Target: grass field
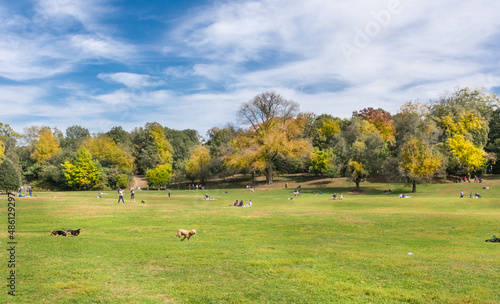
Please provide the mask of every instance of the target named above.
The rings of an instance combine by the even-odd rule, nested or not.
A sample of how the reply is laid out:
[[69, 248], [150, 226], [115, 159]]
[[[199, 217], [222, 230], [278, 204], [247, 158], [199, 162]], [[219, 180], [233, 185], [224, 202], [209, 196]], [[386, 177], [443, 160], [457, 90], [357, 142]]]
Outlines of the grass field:
[[[117, 204], [117, 191], [111, 191], [101, 199], [96, 198], [97, 192], [64, 192], [36, 193], [36, 198], [16, 198], [16, 297], [8, 296], [6, 282], [0, 296], [1, 303], [150, 303], [500, 303], [500, 243], [485, 243], [494, 234], [500, 236], [500, 180], [485, 179], [482, 184], [443, 184], [421, 185], [411, 199], [394, 198], [401, 192], [408, 194], [409, 188], [381, 183], [362, 183], [363, 195], [348, 192], [354, 186], [343, 179], [303, 182], [301, 196], [288, 200], [296, 183], [291, 179], [289, 189], [284, 189], [283, 180], [270, 187], [258, 187], [255, 193], [242, 189], [173, 190], [170, 199], [165, 191], [136, 191], [137, 202], [144, 200], [147, 204]], [[4, 224], [0, 231], [1, 250], [0, 255], [4, 283], [8, 275], [7, 197], [0, 196], [4, 203], [0, 215]], [[53, 237], [49, 232], [62, 228], [83, 230], [79, 237]], [[199, 232], [189, 241], [182, 242], [174, 236], [178, 228], [195, 229]], [[235, 199], [254, 202], [251, 208], [228, 207]], [[484, 197], [480, 199], [458, 198], [461, 188], [466, 194], [478, 192]], [[344, 194], [344, 201], [329, 200], [334, 192]], [[201, 200], [205, 192], [217, 200]], [[393, 194], [381, 194], [387, 188], [392, 188]], [[324, 194], [316, 195], [312, 193], [321, 190]]]

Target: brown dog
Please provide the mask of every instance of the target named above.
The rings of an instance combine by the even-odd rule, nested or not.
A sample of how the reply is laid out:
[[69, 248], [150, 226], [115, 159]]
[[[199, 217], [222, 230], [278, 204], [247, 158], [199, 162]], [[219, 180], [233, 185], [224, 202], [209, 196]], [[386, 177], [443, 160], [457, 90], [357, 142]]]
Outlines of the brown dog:
[[184, 236], [184, 238], [180, 241], [184, 241], [187, 238], [189, 242], [189, 240], [192, 235], [196, 234], [196, 230], [194, 230], [194, 229], [190, 231], [183, 229], [179, 229], [175, 237], [179, 237]]

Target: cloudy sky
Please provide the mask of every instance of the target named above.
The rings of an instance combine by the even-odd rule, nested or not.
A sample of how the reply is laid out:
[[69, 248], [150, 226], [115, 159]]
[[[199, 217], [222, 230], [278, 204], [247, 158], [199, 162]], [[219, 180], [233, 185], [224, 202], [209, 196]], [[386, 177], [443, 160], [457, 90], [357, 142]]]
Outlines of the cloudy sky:
[[149, 1], [91, 0], [22, 0], [0, 2], [0, 122], [8, 123], [18, 132], [30, 125], [46, 125], [64, 130], [70, 125], [81, 125], [93, 132], [104, 132], [117, 125], [129, 131], [153, 120], [173, 129], [195, 128], [203, 136], [209, 128], [232, 122], [237, 123], [235, 114], [240, 105], [260, 93], [271, 90], [299, 103], [303, 112], [325, 113], [340, 117], [350, 117], [352, 112], [367, 107], [382, 108], [394, 114], [405, 101], [435, 99], [459, 86], [482, 87], [491, 92], [500, 90], [500, 7], [487, 0], [463, 1], [441, 0], [252, 0], [153, 0]]

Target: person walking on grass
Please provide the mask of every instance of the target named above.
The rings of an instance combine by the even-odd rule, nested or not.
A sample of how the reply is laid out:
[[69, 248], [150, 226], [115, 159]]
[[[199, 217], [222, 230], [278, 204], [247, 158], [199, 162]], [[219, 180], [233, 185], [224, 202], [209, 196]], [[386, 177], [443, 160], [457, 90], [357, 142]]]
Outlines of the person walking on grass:
[[131, 202], [129, 203], [132, 203], [132, 199], [134, 204], [136, 203], [135, 196], [134, 188], [132, 187], [130, 188], [131, 196]]
[[170, 197], [171, 196], [170, 189], [166, 189], [168, 190], [168, 197]]
[[117, 192], [119, 193], [119, 197], [118, 204], [120, 203], [120, 199], [123, 203], [124, 204], [125, 204], [123, 195], [124, 193], [125, 192], [121, 189]]

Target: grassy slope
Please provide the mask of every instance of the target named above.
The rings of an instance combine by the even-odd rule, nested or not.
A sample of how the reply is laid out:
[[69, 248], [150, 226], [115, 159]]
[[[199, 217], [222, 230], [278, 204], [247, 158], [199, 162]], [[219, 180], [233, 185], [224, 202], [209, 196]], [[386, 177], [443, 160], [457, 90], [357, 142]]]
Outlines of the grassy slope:
[[[18, 296], [15, 303], [297, 303], [499, 303], [498, 283], [500, 279], [500, 244], [483, 242], [493, 234], [500, 235], [500, 180], [487, 180], [482, 184], [448, 184], [420, 186], [411, 199], [396, 199], [395, 195], [409, 188], [381, 183], [362, 183], [365, 194], [357, 195], [348, 191], [352, 186], [342, 179], [316, 181], [290, 180], [290, 188], [300, 182], [303, 187], [302, 195], [291, 201], [287, 200], [292, 189], [284, 190], [281, 180], [271, 188], [259, 187], [255, 193], [240, 189], [194, 191], [173, 190], [171, 199], [167, 197], [166, 192], [146, 191], [137, 192], [136, 198], [147, 201], [147, 205], [116, 204], [117, 196], [114, 191], [100, 199], [95, 198], [95, 192], [40, 193], [36, 198], [17, 198], [17, 280]], [[49, 231], [60, 228], [84, 230], [79, 237], [51, 237]], [[199, 232], [188, 242], [174, 238], [177, 228], [195, 229]], [[250, 197], [255, 204], [252, 208], [227, 207], [236, 199], [248, 201]], [[480, 192], [483, 199], [458, 199], [461, 188], [467, 193]], [[333, 192], [344, 194], [344, 201], [329, 200]], [[0, 232], [2, 244], [6, 247], [6, 226]], [[213, 201], [202, 201], [204, 192], [218, 199]], [[391, 186], [395, 194], [385, 195], [380, 192]], [[6, 250], [1, 250], [0, 261], [8, 260]], [[7, 218], [5, 206], [0, 212], [0, 218]], [[7, 292], [5, 288], [0, 296], [3, 303]], [[317, 187], [330, 182], [331, 189]], [[311, 192], [323, 190], [324, 194], [315, 196]], [[482, 190], [481, 186], [491, 186], [491, 190]]]

